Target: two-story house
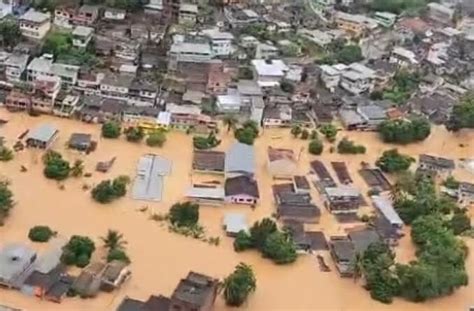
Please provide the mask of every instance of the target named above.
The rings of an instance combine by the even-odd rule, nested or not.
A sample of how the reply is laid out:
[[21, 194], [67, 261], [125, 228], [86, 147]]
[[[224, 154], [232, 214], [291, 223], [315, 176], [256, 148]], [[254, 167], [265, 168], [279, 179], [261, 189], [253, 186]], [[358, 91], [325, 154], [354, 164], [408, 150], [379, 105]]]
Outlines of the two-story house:
[[357, 63], [353, 63], [342, 73], [340, 85], [342, 88], [354, 95], [358, 95], [365, 92], [372, 90], [374, 86], [375, 74], [373, 70], [369, 68], [364, 65]]
[[214, 55], [219, 56], [229, 56], [233, 53], [232, 46], [232, 41], [234, 37], [231, 33], [227, 32], [222, 32], [217, 29], [209, 29], [203, 31], [203, 34], [209, 38], [211, 42], [211, 47]]
[[107, 73], [101, 82], [100, 87], [101, 95], [107, 97], [122, 99], [128, 98], [129, 92], [130, 87], [134, 79], [134, 75], [124, 74], [111, 73]]
[[21, 33], [26, 37], [39, 40], [43, 39], [49, 31], [51, 27], [51, 23], [50, 18], [51, 18], [50, 13], [44, 13], [31, 9], [21, 16], [19, 20], [20, 28]]
[[28, 54], [12, 53], [5, 62], [5, 71], [6, 79], [13, 82], [14, 81], [16, 82], [21, 80], [22, 75], [25, 71], [27, 67], [29, 56]]
[[94, 32], [93, 28], [84, 26], [78, 26], [72, 31], [73, 46], [80, 48], [86, 48], [91, 40]]

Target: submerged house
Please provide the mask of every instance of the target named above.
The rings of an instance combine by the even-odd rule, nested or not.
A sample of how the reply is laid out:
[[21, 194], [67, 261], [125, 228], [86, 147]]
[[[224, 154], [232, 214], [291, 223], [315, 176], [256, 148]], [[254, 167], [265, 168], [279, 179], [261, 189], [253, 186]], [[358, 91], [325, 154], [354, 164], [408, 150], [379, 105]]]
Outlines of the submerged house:
[[122, 261], [114, 260], [108, 263], [102, 276], [101, 284], [100, 289], [104, 291], [109, 292], [114, 290], [118, 288], [126, 281], [130, 278], [131, 272], [128, 267], [128, 264]]
[[225, 193], [225, 202], [231, 203], [253, 205], [257, 204], [260, 197], [258, 185], [256, 181], [251, 177], [244, 175], [233, 177], [226, 179], [224, 187]]
[[294, 175], [297, 169], [297, 161], [294, 153], [292, 149], [274, 148], [269, 146], [267, 151], [268, 159], [267, 166], [270, 173], [274, 178], [283, 177], [290, 177]]
[[225, 163], [226, 153], [218, 151], [198, 150], [193, 151], [193, 156], [192, 167], [193, 171], [198, 172], [209, 173], [224, 174], [225, 168]]
[[380, 196], [371, 196], [376, 213], [376, 217], [374, 223], [375, 229], [379, 235], [387, 244], [392, 245], [397, 245], [398, 239], [402, 237], [403, 222], [393, 206], [392, 201], [388, 197]]
[[207, 187], [193, 186], [188, 188], [185, 194], [186, 198], [192, 201], [200, 204], [209, 205], [220, 205], [224, 203], [225, 195], [225, 191], [223, 187]]
[[248, 226], [247, 221], [245, 214], [239, 213], [226, 213], [224, 216], [223, 222], [223, 226], [227, 236], [234, 237], [241, 231], [246, 231], [248, 230]]
[[351, 186], [343, 185], [339, 186], [333, 187], [328, 187], [324, 188], [324, 196], [325, 200], [324, 204], [328, 210], [335, 214], [344, 213], [356, 213], [359, 207], [361, 199], [360, 198], [361, 194], [360, 194], [359, 190]]
[[233, 144], [230, 148], [226, 153], [225, 162], [225, 173], [226, 177], [234, 177], [242, 175], [253, 176], [255, 172], [255, 152], [253, 146], [240, 143], [236, 142], [238, 143]]
[[171, 301], [169, 310], [184, 310], [189, 311], [193, 310], [200, 311], [209, 311], [213, 309], [213, 305], [217, 296], [219, 280], [196, 272], [189, 272], [186, 278], [181, 280], [174, 291], [171, 297]]
[[36, 252], [32, 249], [25, 245], [19, 244], [6, 244], [0, 250], [0, 285], [9, 288], [21, 288], [25, 280], [30, 276], [33, 271], [33, 266], [37, 258]]
[[57, 128], [49, 124], [44, 124], [34, 129], [27, 134], [26, 141], [26, 146], [31, 147], [42, 149], [46, 149], [53, 144], [53, 142], [57, 139], [59, 132]]
[[438, 174], [451, 174], [454, 169], [455, 169], [455, 165], [454, 160], [446, 158], [424, 154], [419, 154], [419, 164], [418, 168], [424, 171], [434, 172]]
[[102, 277], [104, 273], [106, 268], [106, 264], [99, 262], [89, 264], [86, 268], [84, 268], [73, 284], [72, 288], [82, 297], [92, 297], [96, 296], [100, 289], [102, 281]]

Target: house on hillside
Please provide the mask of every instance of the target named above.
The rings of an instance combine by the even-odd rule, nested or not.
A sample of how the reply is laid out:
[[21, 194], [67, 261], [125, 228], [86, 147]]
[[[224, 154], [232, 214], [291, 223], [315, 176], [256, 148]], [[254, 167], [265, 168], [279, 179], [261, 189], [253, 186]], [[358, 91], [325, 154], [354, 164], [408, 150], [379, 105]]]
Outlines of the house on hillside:
[[293, 176], [296, 172], [297, 168], [297, 162], [296, 157], [292, 149], [274, 148], [269, 146], [267, 150], [267, 154], [268, 158], [267, 165], [268, 170], [274, 178], [283, 177], [289, 177]]

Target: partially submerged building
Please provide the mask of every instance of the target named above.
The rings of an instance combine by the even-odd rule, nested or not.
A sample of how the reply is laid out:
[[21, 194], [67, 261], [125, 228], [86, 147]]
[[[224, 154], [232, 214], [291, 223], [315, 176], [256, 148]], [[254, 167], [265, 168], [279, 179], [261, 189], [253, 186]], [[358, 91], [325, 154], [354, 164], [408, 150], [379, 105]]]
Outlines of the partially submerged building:
[[5, 244], [0, 250], [0, 285], [9, 288], [13, 288], [20, 289], [26, 279], [30, 276], [33, 271], [33, 266], [37, 258], [36, 252], [24, 244]]
[[162, 199], [164, 183], [164, 176], [169, 175], [171, 172], [172, 162], [158, 155], [148, 154], [140, 158], [137, 165], [136, 175], [132, 189], [132, 197], [137, 200], [156, 201], [161, 201]]
[[231, 177], [226, 179], [224, 187], [225, 191], [225, 198], [226, 202], [231, 203], [240, 204], [253, 205], [257, 204], [260, 197], [258, 185], [256, 180], [249, 176], [245, 175], [239, 175], [241, 176]]
[[232, 145], [226, 153], [225, 162], [225, 171], [226, 177], [234, 177], [242, 175], [253, 176], [255, 172], [255, 152], [253, 146], [237, 142]]
[[35, 128], [28, 133], [26, 137], [26, 146], [31, 147], [42, 149], [46, 149], [51, 146], [58, 136], [59, 132], [57, 128], [52, 125], [48, 124], [44, 124]]

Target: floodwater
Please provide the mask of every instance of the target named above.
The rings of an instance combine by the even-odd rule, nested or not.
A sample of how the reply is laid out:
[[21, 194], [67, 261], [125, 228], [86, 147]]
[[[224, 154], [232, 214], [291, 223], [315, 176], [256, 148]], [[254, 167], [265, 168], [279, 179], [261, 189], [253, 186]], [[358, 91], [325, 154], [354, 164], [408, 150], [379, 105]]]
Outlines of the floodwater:
[[[266, 130], [256, 142], [257, 164], [257, 177], [261, 195], [261, 202], [254, 211], [245, 206], [201, 207], [200, 223], [207, 229], [207, 236], [221, 236], [221, 243], [218, 247], [168, 232], [165, 225], [149, 219], [152, 212], [165, 213], [172, 204], [181, 199], [186, 188], [193, 182], [207, 180], [204, 176], [191, 175], [192, 144], [191, 137], [181, 133], [171, 132], [163, 149], [153, 149], [141, 144], [128, 143], [124, 139], [110, 140], [101, 139], [99, 126], [46, 116], [33, 118], [23, 114], [12, 114], [0, 109], [0, 119], [6, 119], [10, 122], [0, 128], [0, 135], [5, 137], [8, 145], [12, 146], [20, 134], [36, 125], [47, 122], [56, 125], [60, 130], [60, 136], [52, 148], [59, 151], [69, 160], [82, 159], [85, 163], [87, 172], [93, 173], [91, 178], [69, 179], [63, 183], [64, 190], [55, 182], [44, 178], [42, 174], [41, 152], [30, 150], [21, 151], [12, 162], [0, 164], [0, 174], [10, 179], [17, 203], [4, 227], [0, 227], [0, 244], [15, 242], [29, 243], [27, 233], [32, 226], [40, 224], [50, 226], [65, 238], [73, 234], [86, 235], [94, 239], [98, 249], [93, 256], [99, 257], [104, 255], [99, 239], [109, 228], [121, 231], [128, 242], [127, 249], [132, 261], [132, 278], [118, 291], [110, 294], [101, 293], [94, 299], [66, 298], [61, 305], [26, 296], [16, 291], [0, 289], [0, 304], [30, 310], [92, 310], [103, 311], [114, 310], [125, 296], [144, 300], [151, 294], [170, 295], [179, 280], [192, 269], [221, 279], [231, 272], [237, 263], [245, 262], [253, 266], [258, 281], [257, 291], [241, 309], [248, 310], [282, 311], [305, 310], [342, 311], [357, 310], [402, 310], [406, 311], [441, 310], [465, 310], [474, 303], [474, 285], [460, 289], [450, 296], [420, 304], [411, 303], [397, 299], [392, 305], [384, 305], [372, 300], [367, 292], [352, 280], [339, 278], [327, 252], [322, 252], [333, 271], [329, 273], [320, 272], [314, 255], [301, 256], [294, 265], [278, 267], [255, 252], [234, 253], [231, 240], [223, 235], [221, 223], [224, 211], [243, 211], [251, 222], [274, 213], [271, 191], [272, 180], [265, 171], [267, 146], [291, 148], [300, 155], [298, 169], [300, 174], [308, 174], [311, 157], [307, 152], [307, 141], [292, 138], [288, 130]], [[108, 205], [100, 205], [92, 201], [89, 192], [82, 190], [84, 184], [93, 185], [105, 179], [124, 174], [134, 177], [135, 166], [140, 155], [153, 152], [173, 161], [172, 172], [165, 180], [163, 203], [138, 202], [126, 197]], [[423, 143], [401, 147], [401, 151], [416, 156], [422, 151], [454, 158], [465, 158], [474, 155], [473, 133], [448, 134], [442, 128], [435, 128], [431, 136]], [[321, 157], [335, 178], [329, 162], [333, 160], [345, 160], [355, 183], [364, 194], [368, 189], [357, 173], [361, 161], [372, 162], [389, 146], [381, 143], [373, 133], [339, 133], [338, 137], [346, 135], [368, 147], [368, 155], [346, 156], [329, 153], [329, 144]], [[98, 142], [98, 150], [87, 156], [65, 149], [66, 141], [73, 132], [91, 133]], [[348, 225], [341, 225], [323, 208], [321, 222], [311, 229], [323, 229], [327, 235], [342, 233]], [[398, 260], [407, 261], [415, 258], [408, 234], [401, 242], [397, 250]], [[96, 162], [107, 160], [114, 156], [118, 157], [111, 171], [106, 174], [93, 172]], [[224, 150], [233, 142], [232, 136], [222, 129], [223, 143], [217, 148]], [[474, 259], [471, 255], [466, 263], [470, 277], [474, 279]], [[215, 310], [230, 310], [219, 297], [215, 306]], [[466, 181], [473, 176], [458, 170], [455, 175]], [[314, 200], [321, 206], [319, 197], [313, 188]], [[48, 245], [32, 245], [40, 251]], [[468, 245], [474, 250], [474, 240], [467, 240]], [[28, 172], [20, 172], [21, 164], [28, 168]], [[209, 175], [208, 180], [220, 179]]]

